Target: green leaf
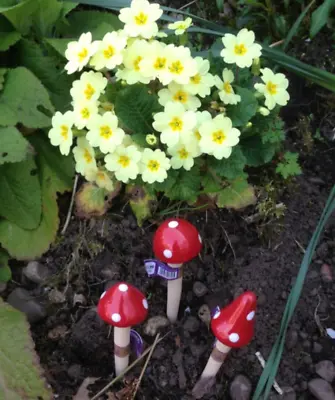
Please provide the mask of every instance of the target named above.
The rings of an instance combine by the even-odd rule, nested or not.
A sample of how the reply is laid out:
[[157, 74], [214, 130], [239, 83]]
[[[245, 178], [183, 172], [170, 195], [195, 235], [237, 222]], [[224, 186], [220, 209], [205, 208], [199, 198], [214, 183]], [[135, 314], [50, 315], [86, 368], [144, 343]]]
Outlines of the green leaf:
[[17, 400], [25, 399], [30, 400], [37, 399], [44, 400], [48, 400], [53, 396], [47, 387], [45, 381], [42, 377], [42, 371], [38, 362], [38, 358], [34, 349], [34, 344], [31, 337], [29, 329], [29, 325], [24, 314], [7, 304], [0, 297], [0, 324], [1, 328], [0, 333], [0, 399]]
[[30, 151], [29, 143], [22, 135], [13, 125], [8, 127], [0, 127], [0, 165], [1, 165], [7, 162], [10, 163], [14, 163], [19, 162], [24, 160]]
[[60, 17], [63, 18], [74, 9], [78, 6], [79, 3], [73, 2], [68, 2], [64, 1], [66, 2], [62, 2], [62, 8]]
[[242, 175], [246, 163], [246, 159], [242, 151], [240, 146], [234, 146], [231, 156], [227, 159], [218, 160], [213, 157], [208, 157], [208, 166], [213, 169], [215, 173], [222, 177], [230, 179], [234, 179]]
[[171, 188], [165, 191], [165, 196], [172, 200], [177, 200], [186, 201], [190, 203], [194, 203], [197, 199], [200, 193], [201, 181], [200, 172], [198, 167], [194, 166], [189, 172], [183, 169], [177, 170], [177, 174], [173, 173], [176, 171], [168, 171], [168, 175], [172, 174], [174, 175], [173, 179], [175, 181]]
[[261, 137], [257, 136], [253, 136], [242, 140], [240, 144], [243, 153], [246, 159], [246, 165], [254, 167], [260, 166], [267, 163], [271, 161], [279, 147], [279, 143], [263, 143]]
[[335, 7], [335, 3], [334, 0], [325, 0], [312, 14], [311, 24], [310, 29], [310, 35], [312, 39], [327, 23], [329, 18], [332, 11]]
[[261, 139], [263, 144], [267, 143], [271, 143], [273, 144], [281, 142], [285, 139], [284, 124], [283, 120], [281, 118], [277, 117], [275, 119], [270, 119], [269, 123], [258, 133], [261, 135]]
[[253, 187], [243, 178], [239, 178], [231, 182], [230, 185], [219, 192], [216, 203], [219, 208], [230, 208], [238, 210], [244, 208], [249, 205], [256, 203], [256, 198]]
[[0, 215], [10, 221], [25, 229], [34, 229], [39, 225], [41, 217], [41, 190], [40, 185], [36, 171], [36, 165], [33, 159], [30, 159], [16, 163], [6, 163], [0, 167]]
[[8, 282], [11, 278], [12, 277], [11, 270], [8, 264], [9, 257], [7, 253], [2, 249], [0, 247], [0, 283], [4, 283]]
[[21, 36], [21, 34], [20, 33], [16, 31], [11, 31], [13, 32], [0, 32], [0, 52], [2, 51], [6, 51], [12, 46], [20, 40]]
[[0, 92], [3, 88], [5, 80], [5, 76], [7, 72], [7, 69], [3, 68], [0, 68]]
[[51, 114], [55, 111], [50, 101], [48, 92], [38, 79], [27, 69], [23, 67], [19, 67], [8, 71], [3, 91], [0, 95], [0, 126], [15, 125], [20, 122], [27, 127], [32, 128], [50, 127], [51, 119], [41, 111], [45, 110]]
[[34, 15], [33, 19], [34, 23], [34, 28], [40, 37], [52, 35], [51, 34], [57, 20], [60, 18], [63, 6], [62, 3], [57, 0], [35, 0], [38, 5], [37, 11]]
[[11, 23], [15, 28], [18, 31], [25, 36], [28, 33], [33, 23], [33, 16], [38, 6], [38, 2], [35, 0], [24, 0], [18, 3], [16, 2], [7, 3], [7, 6], [0, 6], [0, 14], [3, 14]]
[[19, 43], [17, 52], [18, 62], [27, 68], [39, 79], [49, 92], [51, 101], [57, 110], [64, 113], [68, 109], [71, 102], [70, 89], [74, 78], [66, 74], [59, 66], [58, 59], [47, 54], [44, 47], [31, 40], [25, 39]]
[[301, 168], [298, 162], [298, 158], [299, 156], [297, 153], [287, 152], [283, 155], [283, 159], [282, 162], [278, 163], [276, 170], [277, 173], [281, 174], [284, 179], [286, 179], [291, 176], [295, 176], [301, 174], [302, 172]]
[[115, 112], [118, 117], [126, 127], [135, 133], [143, 133], [147, 134], [153, 131], [152, 125], [153, 115], [160, 107], [156, 96], [149, 93], [147, 87], [143, 85], [132, 85], [120, 91], [116, 99], [115, 106]]
[[[77, 38], [84, 32], [91, 32], [94, 39], [98, 40], [102, 39], [105, 34], [122, 28], [123, 25], [116, 15], [109, 13], [102, 12], [94, 10], [88, 11], [78, 11], [71, 13], [67, 19], [68, 24], [64, 25], [59, 29], [61, 34], [66, 37]], [[83, 27], [86, 29], [83, 32]]]
[[216, 193], [220, 191], [222, 189], [222, 185], [216, 180], [212, 174], [208, 173], [203, 177], [202, 176], [201, 183], [203, 188], [203, 192], [209, 194]]
[[45, 43], [49, 44], [52, 48], [64, 58], [65, 58], [65, 52], [67, 48], [68, 43], [76, 39], [70, 39], [60, 38], [62, 39], [56, 38], [58, 39], [45, 39]]
[[238, 87], [235, 92], [241, 96], [241, 101], [237, 105], [233, 105], [227, 106], [227, 114], [232, 120], [234, 126], [238, 127], [245, 126], [256, 113], [258, 108], [258, 103], [253, 92], [247, 89]]

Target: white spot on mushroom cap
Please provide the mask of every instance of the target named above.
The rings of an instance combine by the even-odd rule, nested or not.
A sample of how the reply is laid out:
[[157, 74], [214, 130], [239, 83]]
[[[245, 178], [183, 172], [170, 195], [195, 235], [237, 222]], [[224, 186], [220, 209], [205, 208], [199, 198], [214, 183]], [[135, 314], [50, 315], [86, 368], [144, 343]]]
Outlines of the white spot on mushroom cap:
[[219, 317], [221, 312], [219, 311], [217, 311], [213, 317], [213, 319], [217, 319]]
[[172, 256], [172, 251], [171, 251], [167, 249], [166, 248], [163, 252], [164, 256], [167, 258], [171, 258]]
[[168, 227], [170, 228], [174, 228], [178, 227], [179, 223], [176, 221], [171, 221], [168, 223]]
[[251, 311], [247, 316], [246, 319], [249, 321], [253, 320], [253, 319], [255, 315], [255, 311]]
[[148, 309], [148, 303], [146, 298], [145, 297], [142, 301], [143, 307], [146, 309]]
[[117, 313], [113, 313], [111, 317], [112, 321], [116, 322], [120, 322], [121, 320], [121, 315]]
[[200, 243], [202, 243], [202, 239], [200, 235], [201, 234], [198, 234], [198, 238]]
[[124, 284], [120, 284], [119, 287], [118, 287], [121, 292], [126, 292], [128, 289], [128, 285]]
[[240, 338], [238, 334], [236, 333], [232, 333], [229, 335], [229, 339], [232, 343], [236, 343], [238, 342]]
[[100, 297], [101, 300], [104, 296], [105, 296], [106, 292], [105, 290]]

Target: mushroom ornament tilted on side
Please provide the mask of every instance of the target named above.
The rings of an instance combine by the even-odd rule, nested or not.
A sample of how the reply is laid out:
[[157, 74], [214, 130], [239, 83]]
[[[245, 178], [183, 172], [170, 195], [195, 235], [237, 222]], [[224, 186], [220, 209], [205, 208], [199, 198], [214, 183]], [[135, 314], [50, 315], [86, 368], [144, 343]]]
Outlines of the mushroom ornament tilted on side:
[[148, 312], [148, 303], [143, 293], [135, 287], [127, 283], [118, 283], [103, 293], [100, 298], [98, 305], [98, 313], [101, 319], [114, 327], [114, 346], [115, 368], [116, 377], [126, 369], [129, 363], [130, 343], [130, 327], [139, 324], [146, 319]]
[[177, 218], [164, 221], [159, 227], [154, 235], [153, 244], [153, 248], [155, 256], [158, 260], [165, 262], [169, 267], [180, 270], [177, 279], [168, 280], [167, 285], [167, 316], [173, 324], [177, 319], [182, 289], [182, 265], [199, 255], [202, 247], [202, 242], [201, 237], [196, 227], [186, 220]]
[[211, 328], [214, 334], [217, 339], [207, 364], [199, 380], [192, 391], [195, 393], [199, 390], [196, 389], [206, 380], [215, 376], [223, 363], [229, 352], [233, 348], [239, 348], [248, 345], [254, 336], [254, 320], [256, 308], [256, 295], [249, 291], [242, 294], [227, 306], [216, 312], [211, 321]]

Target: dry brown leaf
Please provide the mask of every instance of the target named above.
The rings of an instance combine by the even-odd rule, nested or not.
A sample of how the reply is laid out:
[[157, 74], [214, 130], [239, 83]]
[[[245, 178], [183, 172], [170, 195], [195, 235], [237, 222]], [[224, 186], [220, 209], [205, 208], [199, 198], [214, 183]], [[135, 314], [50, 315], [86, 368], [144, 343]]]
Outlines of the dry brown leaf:
[[73, 398], [73, 400], [89, 400], [90, 398], [88, 387], [88, 386], [92, 384], [100, 378], [90, 377], [86, 377], [80, 386], [77, 392]]

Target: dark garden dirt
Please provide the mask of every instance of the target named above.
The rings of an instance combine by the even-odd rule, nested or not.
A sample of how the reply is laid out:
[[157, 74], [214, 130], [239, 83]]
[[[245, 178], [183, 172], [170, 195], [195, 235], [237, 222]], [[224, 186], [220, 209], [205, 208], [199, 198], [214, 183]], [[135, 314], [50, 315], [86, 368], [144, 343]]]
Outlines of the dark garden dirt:
[[[190, 392], [205, 365], [213, 343], [213, 335], [198, 315], [199, 309], [204, 304], [211, 308], [217, 305], [223, 306], [244, 291], [253, 290], [258, 294], [258, 305], [255, 338], [249, 346], [231, 352], [217, 377], [217, 382], [208, 394], [207, 399], [229, 399], [229, 384], [240, 372], [250, 379], [254, 388], [263, 369], [254, 354], [257, 350], [267, 358], [278, 333], [282, 314], [292, 285], [298, 272], [304, 251], [315, 228], [335, 179], [334, 157], [335, 153], [335, 142], [314, 140], [307, 129], [314, 131], [326, 114], [324, 107], [326, 100], [315, 93], [315, 89], [303, 87], [301, 81], [293, 81], [292, 104], [284, 111], [289, 130], [289, 148], [301, 151], [302, 175], [284, 189], [278, 189], [277, 203], [284, 203], [287, 208], [283, 219], [250, 222], [250, 217], [258, 211], [253, 206], [241, 212], [222, 210], [210, 210], [184, 215], [197, 226], [205, 243], [201, 257], [189, 263], [185, 268], [183, 293], [178, 324], [166, 327], [161, 331], [171, 333], [157, 346], [149, 363], [136, 397], [145, 400], [191, 399]], [[59, 400], [72, 399], [85, 377], [100, 377], [90, 388], [90, 396], [96, 393], [113, 378], [113, 346], [112, 333], [97, 317], [94, 309], [102, 292], [114, 282], [125, 281], [133, 284], [145, 292], [149, 300], [149, 318], [159, 315], [164, 316], [166, 303], [166, 286], [162, 280], [147, 278], [142, 261], [152, 255], [152, 237], [160, 218], [139, 228], [129, 208], [114, 207], [103, 219], [84, 221], [73, 217], [66, 232], [40, 261], [52, 275], [42, 284], [36, 285], [23, 278], [20, 268], [14, 268], [14, 280], [7, 289], [8, 294], [16, 287], [23, 287], [45, 305], [47, 317], [32, 325], [33, 339], [48, 381]], [[315, 364], [322, 360], [335, 360], [335, 341], [325, 334], [325, 328], [335, 328], [335, 215], [326, 229], [309, 270], [303, 292], [289, 330], [285, 349], [277, 378], [280, 387], [293, 387], [298, 399], [314, 398], [307, 392], [307, 383], [315, 376]], [[128, 384], [141, 373], [143, 363], [132, 370], [127, 379]], [[148, 345], [152, 344], [154, 336], [143, 335], [143, 326], [136, 327]], [[261, 171], [249, 171], [256, 181], [259, 174], [269, 180], [268, 176]], [[306, 117], [312, 111], [316, 116], [310, 127], [306, 122]], [[116, 392], [124, 387], [124, 382], [119, 382], [110, 390]], [[67, 210], [69, 198], [63, 198], [63, 210]], [[108, 397], [128, 399], [125, 394], [120, 397]]]

